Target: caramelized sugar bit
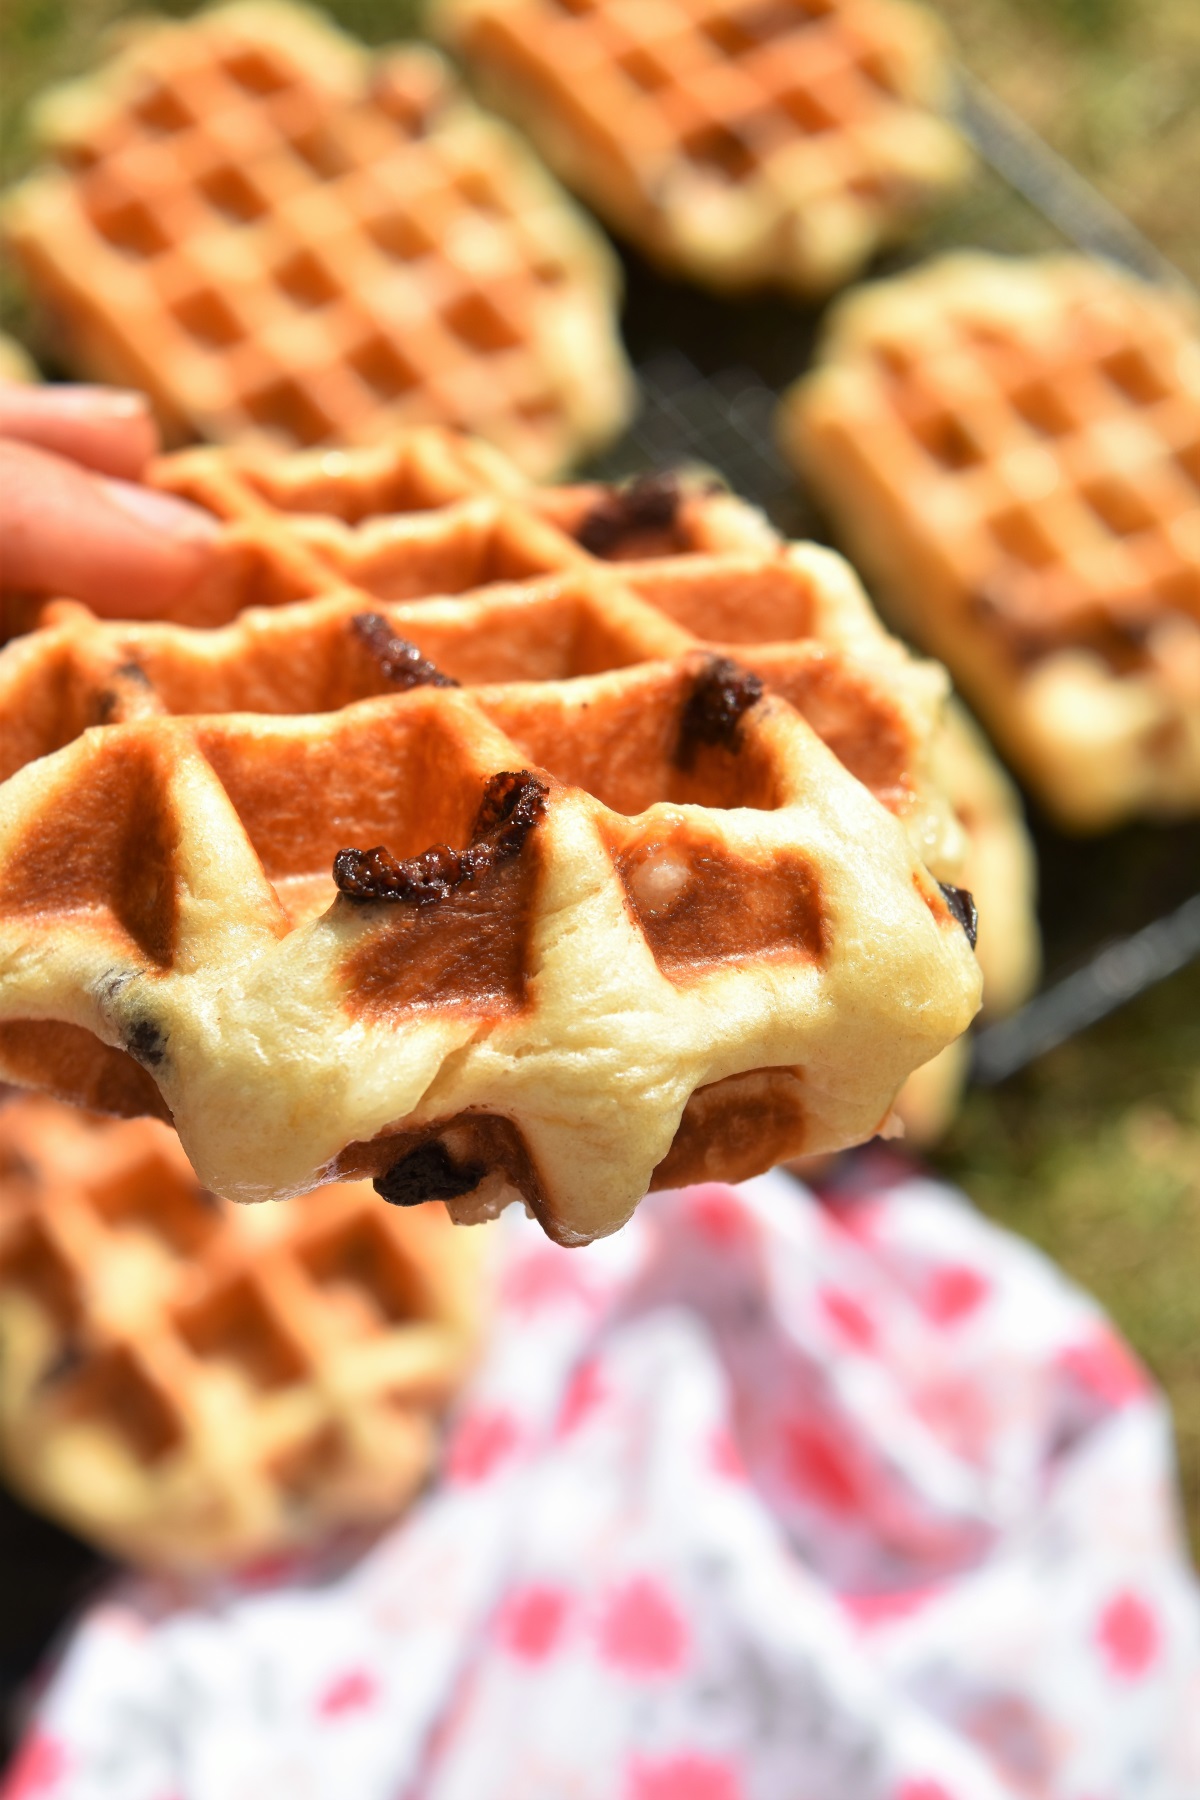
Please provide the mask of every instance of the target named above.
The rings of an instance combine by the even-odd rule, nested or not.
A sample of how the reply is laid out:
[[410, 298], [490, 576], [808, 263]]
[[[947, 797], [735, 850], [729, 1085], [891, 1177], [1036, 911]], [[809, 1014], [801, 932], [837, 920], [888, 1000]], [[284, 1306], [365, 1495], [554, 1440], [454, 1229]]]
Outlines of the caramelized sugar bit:
[[474, 1161], [457, 1164], [441, 1141], [432, 1140], [414, 1148], [373, 1181], [374, 1188], [389, 1205], [414, 1206], [433, 1200], [448, 1200], [458, 1198], [472, 1191], [483, 1179], [487, 1171], [483, 1163]]
[[458, 852], [443, 844], [435, 845], [413, 858], [398, 861], [381, 844], [368, 850], [343, 849], [334, 858], [333, 877], [339, 892], [354, 902], [385, 901], [424, 906], [443, 900], [455, 889], [474, 881], [478, 875], [519, 854], [529, 832], [545, 812], [548, 784], [527, 770], [499, 772], [487, 781], [468, 847]]
[[978, 912], [973, 896], [969, 891], [940, 881], [938, 885], [953, 916], [965, 932], [972, 950], [976, 948], [978, 925]]
[[351, 626], [377, 663], [384, 677], [402, 691], [424, 685], [446, 688], [461, 685], [453, 678], [443, 673], [428, 659], [423, 656], [417, 646], [393, 633], [385, 617], [376, 613], [360, 613], [351, 618]]
[[623, 539], [644, 531], [670, 530], [674, 525], [682, 496], [677, 476], [668, 472], [642, 474], [623, 486], [610, 489], [589, 511], [576, 529], [575, 536], [580, 545], [592, 555], [603, 558], [610, 556]]
[[737, 751], [741, 718], [762, 698], [764, 687], [760, 678], [730, 658], [711, 656], [696, 680], [683, 712], [676, 759], [680, 767], [688, 770], [694, 763], [697, 750], [701, 744]]

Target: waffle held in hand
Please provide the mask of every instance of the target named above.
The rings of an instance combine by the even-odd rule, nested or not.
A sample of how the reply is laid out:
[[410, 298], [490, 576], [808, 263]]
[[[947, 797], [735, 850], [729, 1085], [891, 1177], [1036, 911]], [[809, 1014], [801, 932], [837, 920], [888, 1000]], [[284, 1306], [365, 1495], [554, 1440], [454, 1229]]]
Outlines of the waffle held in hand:
[[432, 9], [435, 28], [465, 59], [491, 101], [520, 124], [563, 179], [653, 260], [718, 289], [784, 288], [821, 293], [849, 278], [885, 241], [902, 234], [926, 201], [961, 182], [970, 160], [961, 137], [941, 114], [948, 97], [949, 68], [935, 19], [900, 0], [442, 0]]
[[[389, 603], [355, 590], [243, 615], [221, 630], [94, 622], [78, 607], [0, 653], [5, 781], [0, 800], [0, 1074], [103, 1110], [169, 1113], [203, 1182], [234, 1199], [280, 1198], [327, 1180], [370, 1174], [393, 1202], [444, 1198], [459, 1218], [486, 1216], [519, 1193], [559, 1242], [578, 1243], [619, 1227], [648, 1187], [756, 1171], [791, 1154], [841, 1147], [879, 1130], [904, 1076], [966, 1028], [980, 997], [969, 903], [953, 884], [948, 823], [922, 767], [944, 686], [883, 633], [841, 559], [804, 545], [604, 563], [531, 507], [510, 512], [563, 560], [558, 570], [513, 582], [507, 560], [459, 563], [485, 584], [452, 597]], [[343, 522], [363, 501], [363, 462], [349, 455], [325, 465], [325, 492], [344, 545], [387, 529], [387, 519]], [[544, 510], [641, 518], [646, 492], [545, 492]], [[304, 553], [307, 513], [270, 515], [275, 545]]]
[[1104, 266], [1069, 257], [1019, 261], [962, 253], [864, 289], [838, 304], [817, 369], [798, 384], [784, 404], [783, 435], [806, 479], [827, 502], [852, 552], [898, 625], [945, 662], [1018, 771], [1067, 825], [1094, 830], [1139, 815], [1200, 811], [1200, 329], [1192, 303]]
[[536, 474], [548, 476], [617, 433], [631, 408], [632, 384], [616, 332], [617, 272], [606, 243], [508, 128], [473, 108], [436, 52], [417, 45], [372, 56], [314, 12], [297, 6], [241, 0], [184, 22], [142, 21], [123, 30], [123, 47], [98, 74], [44, 96], [36, 115], [37, 134], [58, 163], [9, 192], [2, 211], [8, 239], [38, 301], [56, 323], [63, 359], [81, 374], [148, 391], [169, 434], [225, 440], [262, 436], [287, 444], [373, 441], [402, 424], [437, 420], [481, 432]]
[[36, 1096], [0, 1106], [0, 1463], [21, 1494], [98, 1544], [132, 1561], [194, 1569], [228, 1566], [305, 1544], [342, 1527], [376, 1524], [394, 1517], [425, 1479], [435, 1460], [437, 1419], [471, 1365], [484, 1299], [485, 1234], [456, 1231], [440, 1206], [407, 1213], [384, 1207], [367, 1184], [330, 1186], [284, 1207], [238, 1208], [200, 1189], [172, 1132], [154, 1120], [105, 1121]]

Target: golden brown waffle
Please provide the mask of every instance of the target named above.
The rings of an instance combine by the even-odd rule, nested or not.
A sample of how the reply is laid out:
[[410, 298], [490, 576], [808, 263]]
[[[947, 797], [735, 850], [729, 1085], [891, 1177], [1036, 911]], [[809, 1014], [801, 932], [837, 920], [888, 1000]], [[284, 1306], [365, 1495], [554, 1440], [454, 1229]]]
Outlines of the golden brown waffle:
[[0, 1455], [7, 1475], [26, 1497], [98, 1543], [133, 1561], [199, 1568], [233, 1564], [303, 1544], [343, 1526], [381, 1523], [408, 1502], [434, 1462], [436, 1420], [470, 1364], [483, 1306], [483, 1235], [456, 1231], [440, 1206], [406, 1214], [383, 1205], [367, 1184], [330, 1186], [284, 1207], [237, 1208], [200, 1189], [172, 1132], [152, 1120], [104, 1121], [43, 1098], [22, 1098], [0, 1107]]
[[[571, 562], [525, 581], [503, 559], [472, 565], [457, 597], [388, 603], [356, 590], [241, 616], [221, 630], [96, 622], [76, 607], [0, 654], [0, 870], [0, 1075], [100, 1109], [169, 1112], [203, 1181], [231, 1198], [282, 1196], [340, 1176], [372, 1174], [394, 1201], [445, 1198], [464, 1217], [487, 1214], [519, 1191], [558, 1240], [576, 1243], [617, 1228], [649, 1186], [752, 1173], [801, 1148], [823, 1149], [872, 1135], [906, 1074], [964, 1029], [978, 1001], [978, 975], [953, 882], [947, 826], [923, 771], [942, 693], [941, 673], [915, 664], [879, 627], [844, 563], [804, 545], [603, 563], [535, 512], [512, 511]], [[364, 464], [350, 456], [327, 509], [349, 543], [375, 525], [346, 526]], [[646, 488], [587, 498], [587, 517], [616, 508], [645, 523]], [[311, 515], [277, 513], [267, 520], [281, 546]]]
[[940, 33], [930, 15], [895, 0], [441, 0], [432, 10], [436, 30], [467, 60], [493, 104], [519, 122], [562, 178], [655, 261], [723, 290], [777, 285], [802, 291], [825, 291], [851, 276], [885, 240], [901, 234], [923, 202], [961, 180], [969, 160], [962, 140], [940, 113], [950, 85]]
[[376, 441], [400, 425], [436, 420], [467, 427], [499, 444], [532, 473], [550, 475], [616, 434], [630, 410], [632, 386], [615, 330], [616, 272], [608, 247], [508, 128], [482, 115], [462, 96], [436, 52], [415, 46], [373, 58], [316, 14], [296, 6], [243, 0], [184, 23], [144, 22], [127, 30], [124, 49], [95, 77], [47, 95], [38, 115], [40, 137], [60, 165], [10, 191], [3, 210], [9, 240], [41, 304], [52, 312], [65, 358], [82, 373], [148, 391], [171, 435], [224, 441], [266, 436], [284, 444]]
[[851, 296], [837, 308], [819, 366], [785, 400], [782, 432], [799, 467], [833, 512], [852, 551], [900, 627], [947, 664], [1018, 770], [1065, 823], [1090, 830], [1136, 814], [1200, 810], [1200, 342], [1195, 311], [1176, 296], [1078, 258], [1014, 261], [960, 254]]
[[[1017, 793], [980, 732], [960, 705], [951, 701], [934, 740], [932, 759], [933, 780], [947, 797], [965, 834], [966, 848], [956, 879], [974, 895], [979, 911], [978, 959], [983, 976], [983, 1018], [990, 1021], [1011, 1013], [1029, 997], [1036, 985], [1041, 961], [1036, 906], [1036, 861]], [[969, 1039], [958, 1040], [909, 1077], [896, 1101], [896, 1109], [910, 1142], [928, 1144], [944, 1134], [958, 1108], [969, 1065]]]

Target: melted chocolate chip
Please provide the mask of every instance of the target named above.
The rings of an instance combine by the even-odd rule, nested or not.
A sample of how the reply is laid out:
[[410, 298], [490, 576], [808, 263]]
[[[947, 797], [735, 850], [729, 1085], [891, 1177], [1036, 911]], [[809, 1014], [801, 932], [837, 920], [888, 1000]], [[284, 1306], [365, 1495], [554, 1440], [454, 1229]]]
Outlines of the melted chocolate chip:
[[576, 540], [592, 555], [603, 558], [611, 555], [623, 539], [643, 531], [668, 530], [674, 525], [682, 495], [677, 476], [669, 472], [642, 474], [624, 486], [610, 489], [587, 513], [575, 531]]
[[460, 684], [453, 678], [444, 674], [410, 642], [394, 634], [383, 615], [375, 613], [360, 613], [352, 618], [351, 625], [378, 664], [385, 678], [402, 691], [423, 685], [442, 687], [456, 687]]
[[977, 946], [978, 912], [973, 896], [969, 891], [949, 884], [939, 882], [938, 885], [952, 914], [964, 931], [972, 950]]
[[136, 1060], [146, 1066], [157, 1067], [164, 1061], [166, 1052], [166, 1038], [160, 1027], [151, 1020], [144, 1018], [133, 1023], [125, 1033], [125, 1048]]
[[113, 686], [103, 688], [97, 696], [95, 703], [96, 720], [100, 724], [109, 724], [121, 706], [125, 703], [127, 696], [122, 690], [131, 686], [150, 693], [153, 689], [153, 684], [143, 668], [135, 660], [127, 660], [112, 671]]
[[520, 853], [528, 833], [544, 813], [548, 789], [545, 782], [527, 770], [497, 773], [486, 784], [468, 848], [459, 851], [437, 844], [411, 859], [397, 860], [381, 844], [368, 850], [343, 849], [334, 858], [333, 877], [340, 894], [357, 903], [383, 901], [424, 906], [444, 900], [454, 889], [474, 881], [479, 874]]
[[698, 746], [704, 744], [737, 751], [741, 718], [762, 698], [763, 684], [759, 677], [728, 657], [711, 657], [697, 678], [683, 711], [676, 760], [683, 769], [691, 768]]
[[471, 1192], [486, 1175], [486, 1167], [478, 1162], [456, 1164], [443, 1144], [435, 1140], [418, 1146], [403, 1157], [373, 1181], [374, 1188], [389, 1205], [414, 1206], [432, 1200], [450, 1200]]

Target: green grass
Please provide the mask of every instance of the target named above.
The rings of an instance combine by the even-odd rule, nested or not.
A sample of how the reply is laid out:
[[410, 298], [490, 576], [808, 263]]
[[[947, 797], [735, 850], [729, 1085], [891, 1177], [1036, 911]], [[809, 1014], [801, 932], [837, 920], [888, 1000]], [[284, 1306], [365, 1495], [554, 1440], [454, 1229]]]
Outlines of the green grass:
[[1200, 237], [1195, 186], [1200, 175], [1200, 7], [1195, 0], [940, 0], [936, 7], [952, 26], [966, 63], [1107, 194], [1193, 280], [1200, 283]]

